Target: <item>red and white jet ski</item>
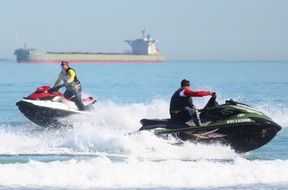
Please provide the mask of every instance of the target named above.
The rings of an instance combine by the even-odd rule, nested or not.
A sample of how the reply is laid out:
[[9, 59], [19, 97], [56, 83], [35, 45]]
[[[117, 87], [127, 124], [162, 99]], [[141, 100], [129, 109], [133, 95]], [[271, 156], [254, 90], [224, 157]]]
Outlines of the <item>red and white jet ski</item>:
[[[79, 111], [73, 99], [66, 99], [63, 94], [57, 91], [52, 91], [50, 86], [44, 86], [37, 88], [35, 92], [16, 103], [19, 109], [27, 118], [33, 122], [38, 125], [47, 127], [52, 126], [61, 126], [62, 124], [60, 120], [64, 118], [73, 114], [87, 114], [87, 111]], [[93, 97], [88, 97], [81, 100], [85, 106], [85, 110], [89, 110], [96, 101]]]

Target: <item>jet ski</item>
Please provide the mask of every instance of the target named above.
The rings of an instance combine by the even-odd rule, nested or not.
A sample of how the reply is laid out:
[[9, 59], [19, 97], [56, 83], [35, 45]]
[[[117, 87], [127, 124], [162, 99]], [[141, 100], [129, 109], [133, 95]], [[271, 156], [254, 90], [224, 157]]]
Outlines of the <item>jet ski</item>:
[[[65, 125], [61, 121], [61, 119], [69, 116], [75, 114], [87, 114], [87, 111], [79, 111], [73, 99], [66, 99], [62, 93], [58, 92], [58, 89], [52, 88], [49, 86], [42, 86], [37, 88], [35, 92], [19, 101], [16, 104], [21, 112], [30, 120], [36, 124], [41, 126], [48, 127], [53, 127]], [[89, 110], [96, 101], [93, 97], [89, 97], [82, 99], [82, 101], [85, 107], [85, 110]]]
[[281, 130], [281, 126], [276, 123], [269, 117], [262, 112], [255, 109], [245, 104], [237, 102], [233, 100], [228, 100], [223, 104], [219, 105], [216, 101], [216, 97], [211, 97], [211, 98], [200, 114], [202, 125], [201, 127], [197, 127], [193, 121], [191, 120], [186, 123], [169, 119], [143, 119], [140, 121], [142, 125], [138, 132], [146, 130], [152, 131], [157, 136], [165, 138], [172, 135], [181, 141], [188, 141], [207, 144], [217, 143], [230, 146], [235, 152], [242, 153], [254, 150], [264, 145], [274, 138], [277, 133]]

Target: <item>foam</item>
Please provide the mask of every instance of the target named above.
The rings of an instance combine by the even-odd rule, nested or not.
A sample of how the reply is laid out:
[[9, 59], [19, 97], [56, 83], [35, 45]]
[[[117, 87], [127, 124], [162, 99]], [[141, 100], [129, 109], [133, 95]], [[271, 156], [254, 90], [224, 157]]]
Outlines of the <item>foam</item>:
[[99, 157], [94, 159], [78, 161], [74, 160], [64, 161], [58, 161], [46, 163], [34, 161], [23, 164], [4, 164], [0, 165], [0, 183], [4, 186], [44, 187], [81, 188], [153, 188], [167, 187], [174, 188], [190, 188], [213, 187], [220, 187], [253, 184], [288, 184], [288, 178], [287, 173], [288, 165], [288, 161], [279, 160], [271, 161], [261, 161], [257, 160], [251, 161], [239, 158], [232, 162], [196, 161], [181, 161], [177, 160], [159, 161], [142, 161], [132, 157], [123, 162], [113, 162], [106, 157]]

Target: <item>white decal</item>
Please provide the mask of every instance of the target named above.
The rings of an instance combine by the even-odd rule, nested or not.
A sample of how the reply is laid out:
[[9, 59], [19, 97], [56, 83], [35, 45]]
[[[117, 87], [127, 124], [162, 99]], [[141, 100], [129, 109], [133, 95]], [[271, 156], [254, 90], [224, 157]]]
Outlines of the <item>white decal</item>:
[[241, 113], [236, 116], [238, 117], [244, 117], [246, 115], [243, 113]]
[[239, 119], [227, 120], [226, 123], [228, 124], [243, 123], [248, 122], [250, 122], [254, 121], [249, 118], [245, 118], [243, 119]]

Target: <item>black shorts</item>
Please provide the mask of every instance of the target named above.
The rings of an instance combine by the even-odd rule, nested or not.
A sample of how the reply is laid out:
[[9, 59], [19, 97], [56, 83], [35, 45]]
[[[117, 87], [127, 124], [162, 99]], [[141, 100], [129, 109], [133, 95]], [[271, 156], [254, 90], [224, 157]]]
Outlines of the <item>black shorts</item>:
[[187, 121], [191, 120], [191, 118], [189, 114], [188, 110], [184, 110], [177, 113], [178, 114], [174, 113], [170, 113], [171, 119], [177, 121], [183, 122], [187, 122]]

